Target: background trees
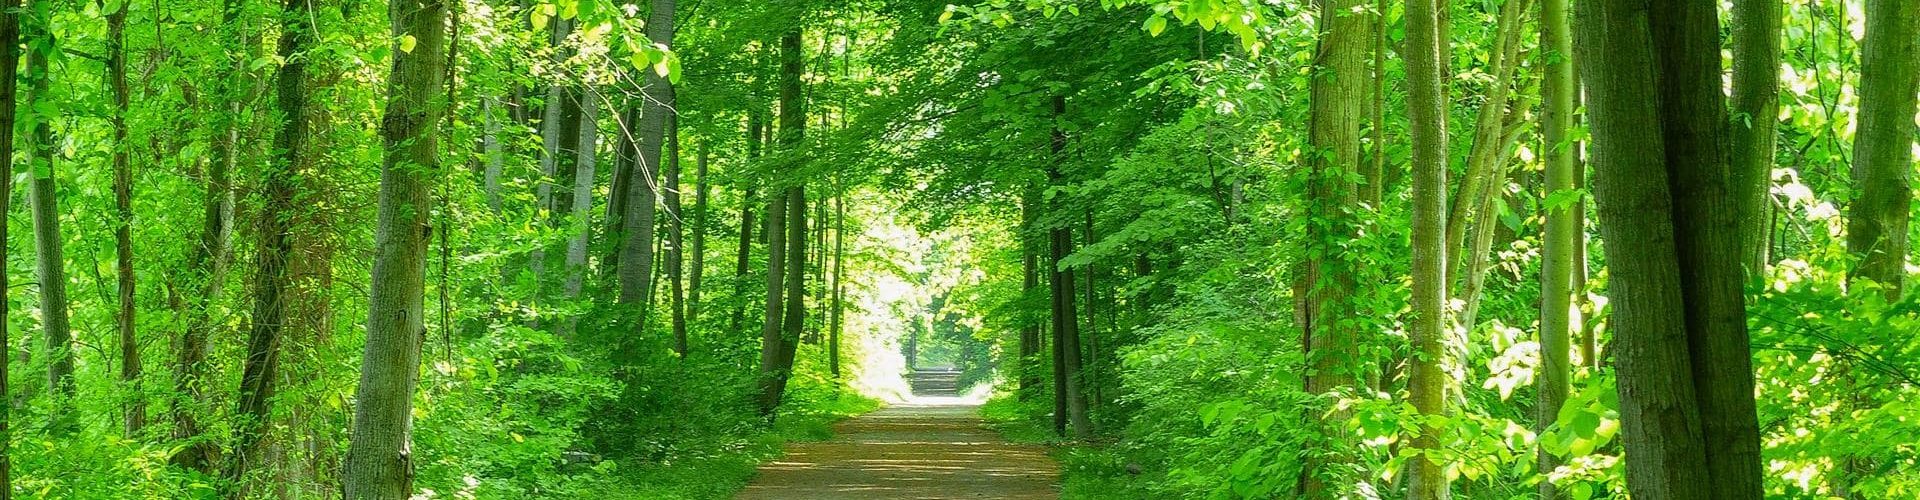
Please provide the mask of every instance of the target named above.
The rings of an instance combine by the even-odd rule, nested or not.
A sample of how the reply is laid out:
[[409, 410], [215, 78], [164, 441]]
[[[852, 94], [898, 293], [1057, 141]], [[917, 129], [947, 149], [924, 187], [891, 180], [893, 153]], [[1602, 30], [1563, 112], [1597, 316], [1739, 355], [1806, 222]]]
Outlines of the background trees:
[[982, 397], [1006, 389], [985, 411], [1006, 426], [1068, 446], [1069, 493], [1099, 498], [1290, 497], [1742, 496], [1913, 497], [1920, 485], [1913, 449], [1916, 314], [1904, 276], [1916, 74], [1911, 1], [1683, 2], [1655, 10], [1629, 0], [1460, 2], [1060, 0], [1025, 2], [427, 2], [183, 0], [156, 3], [37, 0], [0, 18], [0, 69], [3, 148], [29, 202], [8, 218], [8, 247], [7, 452], [13, 492], [55, 498], [393, 496], [721, 498], [783, 439], [826, 433], [825, 420], [900, 394], [904, 368], [954, 368]]

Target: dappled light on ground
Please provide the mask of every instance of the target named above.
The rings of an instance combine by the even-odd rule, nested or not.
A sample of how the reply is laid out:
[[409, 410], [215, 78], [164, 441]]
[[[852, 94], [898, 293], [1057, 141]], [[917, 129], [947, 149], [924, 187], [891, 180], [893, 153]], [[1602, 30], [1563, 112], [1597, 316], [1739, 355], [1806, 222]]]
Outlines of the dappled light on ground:
[[1057, 467], [1041, 446], [1009, 443], [980, 420], [976, 400], [954, 390], [958, 372], [917, 372], [913, 377], [911, 403], [900, 404], [838, 424], [833, 441], [789, 444], [784, 457], [762, 466], [758, 476], [738, 498], [742, 500], [877, 499], [1057, 499]]

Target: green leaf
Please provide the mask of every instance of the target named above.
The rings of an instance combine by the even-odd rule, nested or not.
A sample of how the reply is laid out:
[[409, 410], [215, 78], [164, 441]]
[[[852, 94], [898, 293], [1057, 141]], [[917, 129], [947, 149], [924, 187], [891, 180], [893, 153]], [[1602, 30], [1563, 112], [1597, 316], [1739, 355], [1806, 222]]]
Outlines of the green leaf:
[[417, 44], [417, 39], [412, 35], [403, 35], [399, 41], [399, 47], [402, 52], [410, 54]]
[[1168, 21], [1164, 16], [1156, 15], [1149, 18], [1145, 24], [1145, 29], [1153, 36], [1158, 36], [1164, 31], [1167, 26]]

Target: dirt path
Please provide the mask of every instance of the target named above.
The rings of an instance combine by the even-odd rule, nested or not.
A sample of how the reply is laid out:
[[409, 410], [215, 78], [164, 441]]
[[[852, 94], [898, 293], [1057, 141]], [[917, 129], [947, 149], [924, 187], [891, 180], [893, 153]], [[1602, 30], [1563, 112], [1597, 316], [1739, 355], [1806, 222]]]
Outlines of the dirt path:
[[[741, 500], [888, 499], [1010, 499], [1049, 500], [1058, 498], [1057, 466], [1041, 446], [1009, 443], [982, 423], [976, 406], [938, 403], [941, 397], [935, 393], [928, 404], [897, 405], [839, 423], [832, 441], [788, 444], [783, 457], [760, 467], [758, 475], [737, 498]], [[916, 376], [915, 387], [946, 385], [934, 391], [950, 391], [951, 384], [939, 375]]]

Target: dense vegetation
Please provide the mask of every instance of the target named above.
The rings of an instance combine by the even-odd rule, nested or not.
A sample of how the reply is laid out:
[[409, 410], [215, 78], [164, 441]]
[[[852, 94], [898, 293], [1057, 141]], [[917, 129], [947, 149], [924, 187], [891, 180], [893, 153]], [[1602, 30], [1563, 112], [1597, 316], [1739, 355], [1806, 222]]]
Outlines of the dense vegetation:
[[1920, 293], [1908, 286], [1920, 68], [1920, 0], [1098, 0], [438, 1], [426, 0], [5, 0], [0, 8], [0, 123], [5, 309], [0, 376], [0, 498], [727, 498], [786, 440], [825, 438], [829, 421], [902, 397], [904, 369], [957, 367], [1010, 437], [1059, 443], [1068, 498], [1914, 498], [1920, 494]]

